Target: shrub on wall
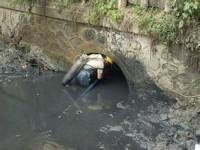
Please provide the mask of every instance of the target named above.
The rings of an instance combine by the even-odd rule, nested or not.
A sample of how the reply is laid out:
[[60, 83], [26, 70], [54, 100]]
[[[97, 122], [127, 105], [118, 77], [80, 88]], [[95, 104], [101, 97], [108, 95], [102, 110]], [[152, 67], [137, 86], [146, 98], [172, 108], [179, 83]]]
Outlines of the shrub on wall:
[[171, 14], [168, 14], [161, 11], [157, 9], [153, 8], [149, 8], [148, 10], [144, 9], [137, 5], [136, 4], [133, 8], [133, 12], [137, 17], [137, 21], [140, 28], [140, 29], [144, 29], [149, 35], [165, 44], [171, 44], [176, 40], [178, 28], [178, 22], [177, 17]]
[[146, 30], [148, 34], [149, 34], [160, 41], [167, 44], [172, 44], [176, 42], [179, 42], [180, 39], [177, 38], [183, 38], [182, 36], [187, 28], [192, 28], [192, 24], [200, 21], [200, 1], [198, 0], [172, 0], [171, 2], [172, 12], [168, 13], [164, 13], [164, 12], [157, 9], [153, 8], [144, 9], [139, 6], [135, 5], [133, 8], [133, 13], [137, 15], [138, 17], [138, 21], [139, 27]]
[[122, 17], [123, 16], [120, 10], [119, 11], [116, 7], [117, 0], [91, 0], [90, 2], [89, 0], [90, 6], [90, 15], [88, 19], [89, 19], [89, 22], [96, 23], [98, 23], [99, 22], [101, 18], [106, 16], [111, 18], [112, 20], [116, 22], [120, 20]]

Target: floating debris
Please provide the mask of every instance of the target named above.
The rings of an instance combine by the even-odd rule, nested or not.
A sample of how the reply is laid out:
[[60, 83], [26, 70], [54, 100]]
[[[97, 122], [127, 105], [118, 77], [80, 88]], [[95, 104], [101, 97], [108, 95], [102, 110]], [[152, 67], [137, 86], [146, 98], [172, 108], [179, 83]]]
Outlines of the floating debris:
[[124, 106], [123, 103], [124, 102], [118, 102], [116, 105], [117, 108], [121, 109], [125, 109], [129, 108], [129, 105]]
[[88, 109], [96, 111], [99, 111], [103, 109], [104, 108], [100, 105], [90, 105], [89, 104]]

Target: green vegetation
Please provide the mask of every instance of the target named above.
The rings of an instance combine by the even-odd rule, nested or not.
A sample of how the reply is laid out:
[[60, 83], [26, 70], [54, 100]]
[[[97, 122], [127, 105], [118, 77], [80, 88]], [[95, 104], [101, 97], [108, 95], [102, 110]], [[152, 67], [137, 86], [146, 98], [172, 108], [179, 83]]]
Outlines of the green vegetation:
[[177, 30], [177, 23], [178, 25], [177, 17], [174, 16], [170, 14], [166, 14], [156, 9], [151, 8], [147, 10], [143, 9], [139, 6], [134, 6], [133, 9], [133, 13], [137, 16], [137, 20], [140, 28], [145, 30], [148, 34], [162, 42], [166, 44], [171, 44], [176, 38]]
[[116, 22], [120, 21], [120, 18], [121, 20], [123, 16], [121, 12], [119, 12], [121, 11], [115, 8], [115, 7], [117, 0], [94, 0], [90, 1], [90, 3], [91, 8], [90, 11], [89, 21], [93, 23], [98, 23], [102, 17], [106, 16], [111, 18], [112, 20]]
[[133, 12], [137, 17], [138, 23], [140, 28], [145, 30], [148, 34], [162, 42], [168, 45], [179, 41], [178, 36], [179, 35], [184, 32], [184, 30], [191, 26], [192, 22], [199, 22], [200, 20], [200, 4], [199, 0], [189, 0], [191, 1], [185, 0], [175, 0], [171, 1], [171, 7], [172, 11], [169, 13], [164, 13], [164, 12], [154, 8], [144, 9], [139, 6], [134, 6], [133, 8]]
[[200, 1], [198, 0], [173, 0], [171, 3], [171, 4], [176, 16], [180, 17], [180, 18], [185, 20], [186, 19], [192, 19], [199, 20], [200, 22]]
[[[175, 40], [179, 43], [183, 44], [186, 49], [194, 53], [199, 53], [200, 51], [200, 39], [197, 33], [188, 33], [187, 31], [191, 30], [195, 31], [199, 25], [200, 23], [200, 1], [198, 0], [173, 0], [171, 4], [172, 4], [172, 10], [173, 8], [172, 14], [178, 18], [178, 28], [180, 36]], [[200, 59], [197, 56], [199, 55], [195, 55], [195, 60], [197, 63], [195, 64], [198, 64]]]

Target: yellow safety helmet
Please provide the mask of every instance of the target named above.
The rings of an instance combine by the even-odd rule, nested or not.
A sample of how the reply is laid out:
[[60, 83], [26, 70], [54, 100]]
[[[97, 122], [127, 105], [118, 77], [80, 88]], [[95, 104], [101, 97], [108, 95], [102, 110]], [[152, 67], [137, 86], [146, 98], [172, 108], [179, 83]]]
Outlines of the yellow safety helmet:
[[111, 58], [107, 56], [105, 58], [105, 62], [111, 64], [113, 64], [113, 62]]

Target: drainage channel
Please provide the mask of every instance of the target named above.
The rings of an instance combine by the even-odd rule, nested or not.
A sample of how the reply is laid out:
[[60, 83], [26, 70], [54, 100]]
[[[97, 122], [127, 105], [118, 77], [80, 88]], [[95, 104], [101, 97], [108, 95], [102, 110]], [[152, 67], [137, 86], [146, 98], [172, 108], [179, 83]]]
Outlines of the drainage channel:
[[[152, 82], [146, 82], [141, 85], [136, 85], [130, 90], [124, 77], [121, 71], [117, 70], [109, 77], [101, 82], [94, 88], [86, 94], [80, 97], [85, 90], [85, 88], [75, 85], [68, 87], [64, 87], [60, 84], [65, 73], [46, 72], [38, 76], [13, 76], [5, 75], [8, 77], [1, 79], [0, 83], [0, 150], [141, 150], [158, 149], [164, 145], [168, 147], [171, 145], [174, 150], [179, 148], [183, 149], [187, 147], [183, 141], [187, 141], [187, 138], [192, 132], [173, 125], [177, 120], [168, 120], [168, 115], [176, 100], [169, 97]], [[187, 136], [175, 136], [179, 133], [187, 133]], [[195, 146], [192, 142], [189, 146]]]

